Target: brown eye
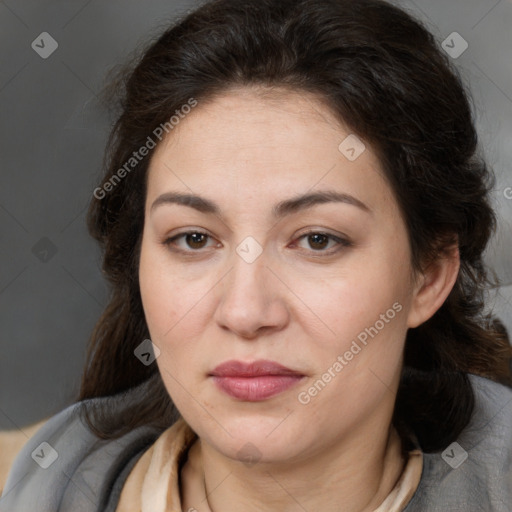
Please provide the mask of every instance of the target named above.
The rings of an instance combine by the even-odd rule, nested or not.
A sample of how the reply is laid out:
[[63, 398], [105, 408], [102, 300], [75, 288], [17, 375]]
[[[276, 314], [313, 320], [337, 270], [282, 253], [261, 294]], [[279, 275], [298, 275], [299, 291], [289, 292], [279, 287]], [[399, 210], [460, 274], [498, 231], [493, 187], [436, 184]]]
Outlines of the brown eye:
[[324, 249], [328, 243], [330, 238], [326, 235], [317, 233], [319, 234], [314, 234], [308, 235], [308, 241], [311, 247], [316, 250]]
[[344, 247], [349, 247], [353, 244], [347, 240], [331, 234], [317, 231], [313, 231], [304, 234], [297, 239], [300, 240], [306, 239], [308, 247], [304, 247], [318, 253], [324, 253], [327, 255], [334, 253]]
[[185, 234], [185, 241], [188, 246], [195, 249], [202, 248], [203, 248], [204, 244], [207, 239], [207, 235], [203, 233], [187, 233], [189, 234]]
[[[206, 248], [208, 240], [212, 238], [206, 233], [199, 231], [190, 231], [178, 234], [163, 241], [163, 244], [172, 250], [180, 252], [198, 252], [202, 249]], [[184, 244], [183, 243], [177, 243], [184, 240]]]

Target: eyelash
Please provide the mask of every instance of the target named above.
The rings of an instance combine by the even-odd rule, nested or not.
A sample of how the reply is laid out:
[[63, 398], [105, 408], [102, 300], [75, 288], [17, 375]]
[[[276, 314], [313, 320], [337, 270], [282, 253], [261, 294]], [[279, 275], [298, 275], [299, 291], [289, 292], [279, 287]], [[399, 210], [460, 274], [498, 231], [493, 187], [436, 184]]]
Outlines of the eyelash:
[[[300, 235], [296, 240], [300, 240], [309, 236], [316, 235], [321, 235], [326, 237], [331, 240], [334, 240], [340, 246], [334, 250], [316, 250], [312, 249], [311, 252], [316, 256], [320, 256], [320, 257], [333, 255], [343, 248], [351, 247], [353, 244], [349, 241], [345, 239], [323, 231], [311, 230]], [[213, 238], [208, 233], [198, 230], [192, 230], [190, 231], [183, 232], [173, 236], [162, 241], [162, 244], [174, 252], [190, 255], [195, 255], [193, 254], [202, 252], [202, 249], [192, 250], [185, 250], [170, 246], [177, 240], [188, 235], [195, 234], [203, 235], [209, 238]]]

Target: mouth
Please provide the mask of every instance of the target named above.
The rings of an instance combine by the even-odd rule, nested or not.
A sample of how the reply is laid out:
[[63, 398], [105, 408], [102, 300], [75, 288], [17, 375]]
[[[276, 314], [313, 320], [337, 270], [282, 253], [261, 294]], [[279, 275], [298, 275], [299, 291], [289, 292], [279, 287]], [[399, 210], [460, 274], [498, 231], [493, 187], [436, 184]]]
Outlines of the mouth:
[[303, 379], [305, 375], [272, 361], [261, 360], [250, 363], [232, 360], [217, 366], [209, 375], [220, 390], [233, 398], [244, 401], [262, 401], [284, 392]]

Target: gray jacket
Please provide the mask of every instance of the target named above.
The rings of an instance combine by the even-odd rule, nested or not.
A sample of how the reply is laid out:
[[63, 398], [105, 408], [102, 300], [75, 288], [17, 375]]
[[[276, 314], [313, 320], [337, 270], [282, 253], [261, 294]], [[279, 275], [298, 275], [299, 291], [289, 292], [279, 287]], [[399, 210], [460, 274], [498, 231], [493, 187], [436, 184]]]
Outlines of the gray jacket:
[[[101, 440], [94, 436], [78, 417], [79, 402], [67, 408], [50, 419], [25, 445], [13, 463], [0, 502], [0, 512], [114, 512], [127, 476], [144, 452], [157, 438], [162, 431], [149, 427], [141, 427], [114, 441]], [[403, 512], [512, 512], [512, 390], [487, 379], [471, 375], [476, 401], [475, 414], [457, 441], [440, 453], [424, 454], [422, 476], [418, 489]], [[129, 393], [144, 393], [143, 384]], [[119, 407], [130, 398], [129, 394], [118, 401]]]

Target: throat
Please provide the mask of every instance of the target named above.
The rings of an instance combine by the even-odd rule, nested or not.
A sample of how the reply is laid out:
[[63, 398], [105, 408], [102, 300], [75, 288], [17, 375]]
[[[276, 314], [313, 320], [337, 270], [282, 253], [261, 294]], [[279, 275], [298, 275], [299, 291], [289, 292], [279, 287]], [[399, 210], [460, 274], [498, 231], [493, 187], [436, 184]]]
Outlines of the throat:
[[[310, 489], [295, 485], [290, 481], [281, 482], [277, 477], [266, 472], [267, 483], [261, 483], [270, 492], [257, 491], [249, 488], [256, 482], [254, 478], [243, 480], [242, 475], [235, 475], [233, 471], [223, 476], [220, 471], [205, 475], [200, 440], [196, 440], [189, 450], [187, 459], [181, 468], [179, 482], [182, 511], [214, 512], [217, 505], [225, 512], [243, 509], [247, 511], [265, 510], [288, 511], [296, 510], [297, 502], [301, 503], [306, 510], [338, 511], [341, 501], [345, 502], [344, 510], [351, 512], [371, 512], [378, 508], [390, 495], [402, 475], [407, 461], [403, 457], [400, 437], [392, 427], [383, 456], [380, 460], [380, 469], [374, 472], [373, 485], [368, 485], [369, 475], [365, 473], [365, 478], [344, 483], [332, 478], [326, 479], [331, 481], [326, 485], [321, 486], [325, 489], [321, 494], [317, 492], [318, 487], [311, 478], [313, 485]], [[346, 487], [353, 492], [339, 492]], [[297, 474], [297, 480], [304, 481], [303, 477]], [[207, 482], [212, 488], [207, 493]], [[231, 503], [227, 508], [221, 503]], [[245, 495], [241, 495], [242, 489], [246, 489]], [[301, 491], [299, 496], [298, 487]]]

